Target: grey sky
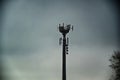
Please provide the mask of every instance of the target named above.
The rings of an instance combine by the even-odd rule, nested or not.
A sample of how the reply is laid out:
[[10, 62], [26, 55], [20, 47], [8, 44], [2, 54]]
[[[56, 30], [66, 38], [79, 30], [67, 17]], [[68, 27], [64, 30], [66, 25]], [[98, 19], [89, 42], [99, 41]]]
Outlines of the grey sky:
[[106, 0], [90, 0], [92, 1], [86, 0], [44, 0], [9, 0], [4, 6], [4, 11], [3, 26], [2, 33], [3, 31], [2, 41], [3, 51], [4, 71], [4, 75], [10, 80], [55, 80], [61, 80], [61, 48], [58, 44], [59, 37], [62, 35], [58, 32], [57, 27], [59, 23], [71, 24], [74, 25], [74, 31], [69, 33], [68, 35], [70, 39], [70, 43], [69, 50], [70, 54], [67, 57], [67, 75], [69, 80], [105, 80], [109, 78], [110, 73], [108, 65], [109, 65], [109, 59], [114, 50], [117, 50], [117, 24], [116, 19], [117, 21], [117, 15], [116, 15], [114, 6]]

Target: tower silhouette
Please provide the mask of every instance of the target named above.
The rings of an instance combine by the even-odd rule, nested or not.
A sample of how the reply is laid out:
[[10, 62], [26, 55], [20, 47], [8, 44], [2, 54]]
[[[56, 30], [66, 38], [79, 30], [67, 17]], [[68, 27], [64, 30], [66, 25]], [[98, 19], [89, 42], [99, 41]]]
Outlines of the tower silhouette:
[[59, 39], [59, 44], [63, 43], [62, 44], [63, 48], [62, 46], [63, 50], [62, 48], [62, 80], [66, 80], [66, 54], [68, 54], [68, 50], [69, 38], [66, 38], [66, 34], [69, 33], [70, 29], [74, 30], [73, 29], [73, 26], [69, 25], [71, 24], [64, 26], [64, 22], [63, 25], [60, 25], [59, 23], [59, 32], [62, 33], [63, 37]]

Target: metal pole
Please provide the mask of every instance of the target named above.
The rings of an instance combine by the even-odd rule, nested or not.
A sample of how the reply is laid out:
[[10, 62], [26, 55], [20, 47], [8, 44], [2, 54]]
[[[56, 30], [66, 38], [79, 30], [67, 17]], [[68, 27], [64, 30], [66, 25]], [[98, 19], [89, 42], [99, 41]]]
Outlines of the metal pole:
[[[74, 30], [73, 29], [73, 25], [72, 28], [70, 24], [65, 26], [64, 27], [64, 22], [62, 26], [59, 24], [59, 32], [62, 33], [63, 37], [63, 45], [62, 56], [62, 80], [66, 80], [66, 54], [68, 54], [68, 37], [66, 42], [66, 34], [69, 33], [70, 29]], [[62, 38], [60, 38], [59, 41], [60, 45], [61, 44], [61, 40]], [[67, 41], [67, 45], [66, 43]]]
[[63, 63], [62, 68], [62, 80], [66, 80], [66, 53], [65, 49], [66, 43], [66, 36], [67, 35], [63, 34], [63, 55], [62, 53], [63, 58], [62, 65]]

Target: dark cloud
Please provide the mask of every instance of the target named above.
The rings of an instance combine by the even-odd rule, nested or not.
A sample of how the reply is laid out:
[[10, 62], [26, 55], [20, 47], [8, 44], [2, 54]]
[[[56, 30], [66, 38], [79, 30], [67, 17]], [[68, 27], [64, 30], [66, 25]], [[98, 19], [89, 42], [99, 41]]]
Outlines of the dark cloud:
[[[13, 78], [16, 72], [18, 76], [22, 76], [18, 79], [23, 79], [22, 73], [27, 76], [26, 79], [29, 79], [29, 76], [33, 74], [34, 76], [30, 78], [35, 80], [41, 79], [45, 79], [45, 80], [49, 78], [53, 80], [53, 75], [55, 74], [57, 75], [56, 79], [60, 79], [59, 73], [57, 71], [61, 72], [60, 71], [61, 69], [59, 64], [61, 63], [60, 58], [60, 52], [58, 49], [58, 41], [61, 34], [57, 31], [57, 27], [59, 23], [71, 24], [74, 25], [74, 31], [69, 33], [68, 35], [70, 39], [70, 56], [68, 56], [68, 74], [72, 77], [77, 77], [73, 80], [76, 80], [80, 78], [80, 76], [82, 80], [93, 79], [99, 80], [99, 78], [103, 79], [105, 80], [105, 76], [101, 74], [106, 73], [107, 73], [107, 71], [108, 59], [111, 54], [113, 50], [117, 48], [117, 37], [118, 39], [117, 32], [117, 16], [115, 11], [114, 13], [114, 7], [111, 3], [106, 0], [73, 0], [38, 0], [11, 0], [4, 5], [3, 25], [2, 34], [2, 42], [4, 57], [5, 65], [3, 66], [11, 66], [4, 68], [12, 71], [10, 71]], [[39, 72], [41, 77], [35, 77]], [[50, 78], [50, 73], [53, 73], [51, 74], [52, 78]], [[45, 77], [46, 72], [48, 77]], [[72, 73], [76, 73], [73, 76]], [[59, 61], [58, 59], [59, 56]], [[45, 68], [45, 73], [44, 71]]]

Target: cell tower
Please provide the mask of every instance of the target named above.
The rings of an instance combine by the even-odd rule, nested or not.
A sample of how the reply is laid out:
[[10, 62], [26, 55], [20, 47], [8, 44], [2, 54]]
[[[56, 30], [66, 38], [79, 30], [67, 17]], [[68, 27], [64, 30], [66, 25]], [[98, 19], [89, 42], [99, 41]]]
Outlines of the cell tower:
[[66, 39], [66, 34], [69, 33], [70, 30], [74, 31], [73, 30], [73, 26], [72, 26], [69, 24], [65, 26], [64, 27], [64, 22], [63, 25], [60, 25], [59, 23], [59, 32], [62, 33], [63, 37], [64, 38], [60, 38], [59, 41], [60, 46], [62, 43], [63, 48], [62, 51], [62, 80], [66, 80], [66, 54], [68, 54], [68, 50], [69, 38], [67, 37]]

